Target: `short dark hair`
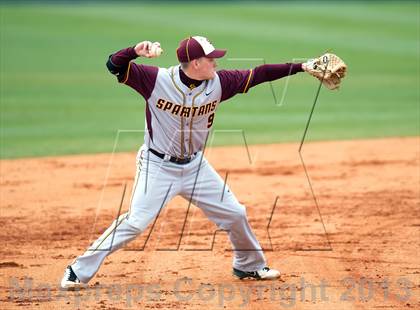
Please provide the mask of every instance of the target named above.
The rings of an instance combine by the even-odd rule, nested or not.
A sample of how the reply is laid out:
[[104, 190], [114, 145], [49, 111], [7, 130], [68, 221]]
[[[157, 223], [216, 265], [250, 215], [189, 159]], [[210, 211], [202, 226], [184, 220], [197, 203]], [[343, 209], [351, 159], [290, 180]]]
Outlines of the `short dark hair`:
[[181, 62], [180, 65], [181, 65], [181, 69], [185, 70], [186, 69], [188, 68], [189, 64], [189, 62]]

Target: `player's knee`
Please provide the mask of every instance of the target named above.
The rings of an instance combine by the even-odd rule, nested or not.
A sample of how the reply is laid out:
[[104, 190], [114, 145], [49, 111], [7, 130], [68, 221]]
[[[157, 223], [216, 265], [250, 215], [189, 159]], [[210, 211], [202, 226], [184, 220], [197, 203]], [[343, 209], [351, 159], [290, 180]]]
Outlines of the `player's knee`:
[[129, 213], [127, 217], [127, 220], [129, 224], [135, 228], [138, 232], [139, 233], [145, 230], [149, 224], [150, 223], [154, 220], [157, 214], [158, 213], [150, 211], [145, 208], [140, 206], [132, 205], [132, 209]]
[[132, 216], [127, 218], [127, 222], [130, 226], [134, 233], [139, 234], [143, 231], [143, 227], [141, 221], [136, 220], [136, 218], [132, 217]]
[[247, 218], [246, 210], [245, 206], [241, 204], [237, 204], [231, 217], [233, 221], [234, 222], [238, 222], [242, 221]]
[[152, 219], [147, 219], [144, 217], [140, 217], [136, 214], [129, 214], [127, 218], [127, 223], [137, 232], [135, 233], [140, 233], [145, 230], [147, 226]]

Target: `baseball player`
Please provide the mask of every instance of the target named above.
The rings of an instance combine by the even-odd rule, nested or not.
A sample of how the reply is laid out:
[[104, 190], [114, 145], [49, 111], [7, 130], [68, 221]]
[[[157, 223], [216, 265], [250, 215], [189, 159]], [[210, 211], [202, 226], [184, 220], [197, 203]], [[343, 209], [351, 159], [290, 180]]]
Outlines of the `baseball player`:
[[128, 212], [120, 216], [87, 250], [84, 254], [76, 258], [66, 269], [61, 282], [61, 288], [68, 289], [88, 283], [95, 275], [106, 257], [142, 233], [155, 218], [163, 207], [176, 195], [180, 195], [200, 208], [208, 218], [221, 229], [226, 230], [233, 247], [233, 274], [239, 278], [276, 279], [281, 275], [279, 271], [269, 268], [260, 245], [247, 220], [246, 210], [203, 155], [206, 140], [215, 120], [215, 114], [221, 103], [238, 94], [248, 93], [249, 89], [261, 83], [274, 80], [316, 67], [315, 62], [301, 63], [269, 64], [246, 70], [224, 70], [216, 71], [216, 59], [226, 55], [226, 50], [216, 49], [207, 38], [200, 36], [192, 36], [181, 41], [176, 52], [179, 64], [168, 68], [137, 64], [133, 60], [139, 57], [153, 58], [159, 56], [162, 51], [159, 42], [142, 41], [133, 47], [123, 49], [111, 55], [107, 62], [107, 69], [117, 77], [119, 83], [125, 84], [137, 91], [145, 100], [145, 116], [146, 120], [144, 142], [137, 155], [137, 170]]

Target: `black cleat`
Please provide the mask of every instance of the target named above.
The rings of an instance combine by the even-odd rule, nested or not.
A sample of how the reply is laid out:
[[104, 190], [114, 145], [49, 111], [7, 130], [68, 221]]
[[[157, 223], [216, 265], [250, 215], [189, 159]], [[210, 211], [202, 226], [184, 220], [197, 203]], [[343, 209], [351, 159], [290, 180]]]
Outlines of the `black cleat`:
[[249, 272], [242, 271], [235, 268], [233, 268], [233, 275], [239, 278], [239, 279], [252, 278], [259, 280], [269, 280], [276, 279], [280, 277], [280, 273], [279, 271], [274, 269], [270, 269], [269, 267], [265, 267], [262, 269], [257, 271]]
[[79, 287], [83, 286], [83, 283], [78, 279], [71, 266], [70, 264], [69, 266], [67, 266], [63, 277], [60, 284], [61, 284], [61, 288], [69, 290]]

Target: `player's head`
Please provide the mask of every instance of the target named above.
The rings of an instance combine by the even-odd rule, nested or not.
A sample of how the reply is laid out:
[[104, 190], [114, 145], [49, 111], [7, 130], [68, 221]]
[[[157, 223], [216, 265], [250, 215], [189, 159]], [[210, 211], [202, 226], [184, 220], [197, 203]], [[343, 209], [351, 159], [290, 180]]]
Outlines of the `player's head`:
[[186, 70], [194, 75], [193, 78], [201, 80], [214, 79], [217, 64], [215, 59], [223, 57], [226, 53], [226, 50], [216, 49], [207, 38], [200, 36], [192, 36], [181, 41], [177, 50], [177, 57], [184, 71]]

